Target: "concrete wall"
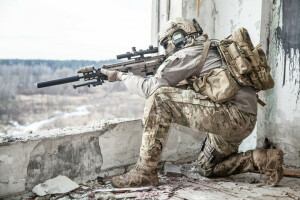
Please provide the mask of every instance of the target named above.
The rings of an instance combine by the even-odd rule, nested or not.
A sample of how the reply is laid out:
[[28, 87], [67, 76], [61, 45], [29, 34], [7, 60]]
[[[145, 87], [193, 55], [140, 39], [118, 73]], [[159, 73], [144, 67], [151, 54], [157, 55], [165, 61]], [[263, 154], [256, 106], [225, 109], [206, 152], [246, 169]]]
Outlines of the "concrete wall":
[[[260, 40], [261, 9], [262, 1], [258, 0], [245, 1], [239, 0], [200, 0], [199, 15], [198, 14], [198, 1], [190, 0], [153, 0], [152, 21], [152, 41], [153, 45], [157, 45], [157, 34], [168, 20], [178, 17], [181, 17], [189, 19], [196, 18], [202, 28], [203, 28], [204, 32], [208, 34], [210, 38], [222, 39], [226, 37], [239, 27], [246, 27], [252, 38], [254, 45], [258, 44]], [[240, 147], [241, 152], [250, 149], [254, 149], [256, 146], [256, 127], [252, 134], [244, 141]], [[160, 52], [163, 53], [163, 50], [160, 46]]]
[[259, 113], [260, 117], [258, 127], [258, 147], [262, 147], [267, 137], [274, 146], [282, 149], [285, 153], [285, 164], [293, 166], [300, 167], [300, 122], [300, 58], [299, 54], [300, 48], [300, 26], [299, 22], [300, 16], [300, 0], [275, 0], [273, 1], [264, 1], [262, 9], [265, 11], [263, 17], [264, 20], [262, 24], [261, 35], [261, 41], [268, 46], [267, 50], [269, 63], [272, 69], [272, 73], [276, 83], [274, 89], [266, 92], [262, 95], [267, 104], [266, 108], [260, 108]]
[[[214, 23], [215, 7], [213, 1], [207, 0], [201, 1], [200, 12], [201, 14], [197, 17], [197, 5], [194, 0], [152, 0], [152, 29], [151, 40], [153, 45], [158, 45], [157, 41], [158, 39], [158, 34], [161, 29], [169, 19], [173, 19], [177, 17], [192, 18], [196, 18], [201, 25], [205, 32], [212, 36], [214, 27]], [[159, 50], [163, 52], [162, 48]]]
[[[104, 121], [85, 127], [76, 127], [46, 131], [40, 131], [28, 134], [0, 137], [0, 199], [15, 194], [21, 193], [29, 190], [36, 185], [59, 175], [64, 175], [79, 183], [83, 183], [89, 180], [94, 180], [97, 176], [106, 177], [116, 175], [126, 172], [131, 165], [136, 163], [138, 158], [142, 135], [143, 127], [142, 120], [116, 120], [110, 121]], [[178, 125], [172, 124], [169, 132], [169, 136], [162, 154], [162, 160], [171, 161], [175, 161], [197, 157], [204, 134], [199, 133]]]
[[[253, 44], [256, 45], [260, 43], [260, 32], [261, 16], [262, 10], [261, 12], [262, 0], [256, 0], [246, 1], [240, 0], [214, 0], [213, 3], [215, 7], [214, 22], [214, 27], [213, 38], [219, 39], [223, 39], [229, 35], [235, 30], [241, 27], [245, 27], [248, 31], [251, 37]], [[246, 138], [241, 145], [240, 148], [241, 151], [246, 151], [250, 149], [256, 149], [257, 128], [256, 126], [251, 135]]]
[[[163, 26], [167, 19], [165, 13], [169, 13], [169, 19], [177, 17], [192, 18], [196, 18], [204, 30], [204, 32], [209, 34], [210, 38], [222, 39], [230, 34], [236, 29], [240, 27], [245, 27], [249, 32], [254, 45], [256, 45], [261, 42], [267, 54], [269, 64], [272, 69], [272, 74], [275, 81], [275, 88], [265, 92], [260, 92], [259, 95], [268, 105], [264, 107], [259, 106], [258, 113], [258, 122], [256, 127], [252, 134], [241, 144], [240, 150], [244, 151], [255, 148], [271, 147], [272, 144], [265, 145], [265, 137], [275, 146], [285, 151], [285, 164], [300, 167], [300, 125], [299, 121], [300, 117], [300, 69], [299, 65], [300, 61], [299, 53], [300, 45], [300, 26], [299, 22], [300, 16], [300, 0], [274, 0], [270, 1], [254, 0], [200, 0], [199, 17], [198, 14], [198, 1], [184, 0], [161, 0], [156, 10], [160, 11], [152, 14], [152, 20], [156, 20], [157, 31]], [[157, 32], [153, 31], [152, 40], [157, 39]], [[168, 10], [166, 5], [170, 5]]]
[[243, 0], [213, 0], [216, 8], [215, 20], [214, 37], [218, 39], [221, 39], [231, 34], [235, 30], [241, 27], [245, 27], [248, 31], [251, 37], [253, 44], [256, 45], [260, 42], [260, 37], [261, 11], [262, 1], [260, 0], [243, 1]]

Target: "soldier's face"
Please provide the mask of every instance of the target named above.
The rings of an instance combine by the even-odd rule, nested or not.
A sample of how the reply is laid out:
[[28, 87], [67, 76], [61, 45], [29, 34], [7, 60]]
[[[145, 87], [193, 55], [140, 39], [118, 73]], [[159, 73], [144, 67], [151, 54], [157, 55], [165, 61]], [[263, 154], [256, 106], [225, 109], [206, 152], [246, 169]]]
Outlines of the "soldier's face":
[[176, 47], [172, 41], [172, 39], [166, 39], [166, 40], [162, 42], [162, 46], [164, 47], [165, 51], [165, 53], [167, 57], [171, 55], [175, 52], [176, 48]]

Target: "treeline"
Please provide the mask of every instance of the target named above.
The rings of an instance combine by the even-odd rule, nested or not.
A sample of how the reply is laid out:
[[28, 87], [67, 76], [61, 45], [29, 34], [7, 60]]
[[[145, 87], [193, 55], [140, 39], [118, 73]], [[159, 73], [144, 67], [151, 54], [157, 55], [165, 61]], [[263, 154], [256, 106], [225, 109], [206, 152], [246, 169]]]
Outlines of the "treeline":
[[[117, 63], [117, 60], [93, 61], [80, 61], [73, 60], [67, 61], [45, 60], [22, 60], [14, 59], [12, 60], [0, 60], [0, 123], [7, 123], [11, 120], [17, 121], [17, 118], [20, 112], [22, 112], [19, 108], [19, 103], [17, 97], [19, 95], [49, 94], [62, 95], [78, 95], [85, 93], [92, 92], [92, 90], [86, 87], [82, 87], [75, 90], [68, 84], [38, 89], [35, 84], [38, 82], [61, 78], [75, 75], [78, 68], [89, 65], [93, 65], [97, 67], [107, 64]], [[110, 85], [106, 83], [103, 87], [107, 87], [109, 91], [125, 89], [123, 85], [119, 84]]]
[[119, 60], [114, 59], [97, 61], [83, 60], [45, 60], [37, 59], [33, 60], [13, 59], [0, 59], [0, 66], [14, 66], [18, 65], [23, 66], [33, 66], [31, 67], [38, 66], [46, 66], [51, 68], [54, 69], [64, 68], [77, 69], [84, 66], [92, 65], [96, 67], [99, 67], [106, 64], [110, 64], [119, 62]]

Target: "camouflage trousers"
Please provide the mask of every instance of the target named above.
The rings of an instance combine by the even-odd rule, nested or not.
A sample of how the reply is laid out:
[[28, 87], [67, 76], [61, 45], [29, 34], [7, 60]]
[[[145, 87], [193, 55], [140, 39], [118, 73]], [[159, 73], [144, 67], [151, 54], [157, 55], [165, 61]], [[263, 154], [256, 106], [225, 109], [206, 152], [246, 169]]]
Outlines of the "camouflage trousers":
[[225, 160], [215, 164], [210, 163], [201, 151], [198, 160], [199, 172], [204, 176], [227, 176], [233, 174], [246, 172], [254, 170], [253, 165], [252, 152], [238, 153], [238, 148], [241, 143], [253, 130], [256, 122], [256, 115], [254, 115], [238, 110], [235, 105], [227, 103], [219, 104], [213, 102], [204, 96], [191, 90], [186, 90], [170, 87], [163, 87], [156, 90], [147, 100], [144, 112], [145, 126], [142, 141], [142, 145], [140, 149], [140, 158], [146, 160], [146, 168], [156, 168], [165, 142], [167, 138], [170, 125], [173, 122], [193, 129], [197, 131], [207, 132], [207, 142], [219, 152], [226, 157]]

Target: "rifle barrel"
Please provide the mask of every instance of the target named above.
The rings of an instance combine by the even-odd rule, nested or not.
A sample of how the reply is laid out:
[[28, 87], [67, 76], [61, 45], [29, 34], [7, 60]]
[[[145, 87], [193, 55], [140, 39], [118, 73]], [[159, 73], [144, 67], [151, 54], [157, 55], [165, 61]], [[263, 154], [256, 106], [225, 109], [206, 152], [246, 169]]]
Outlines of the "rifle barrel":
[[53, 80], [42, 82], [37, 83], [37, 88], [41, 88], [55, 85], [63, 84], [73, 82], [79, 81], [80, 79], [79, 75], [75, 76], [72, 76], [59, 79]]

